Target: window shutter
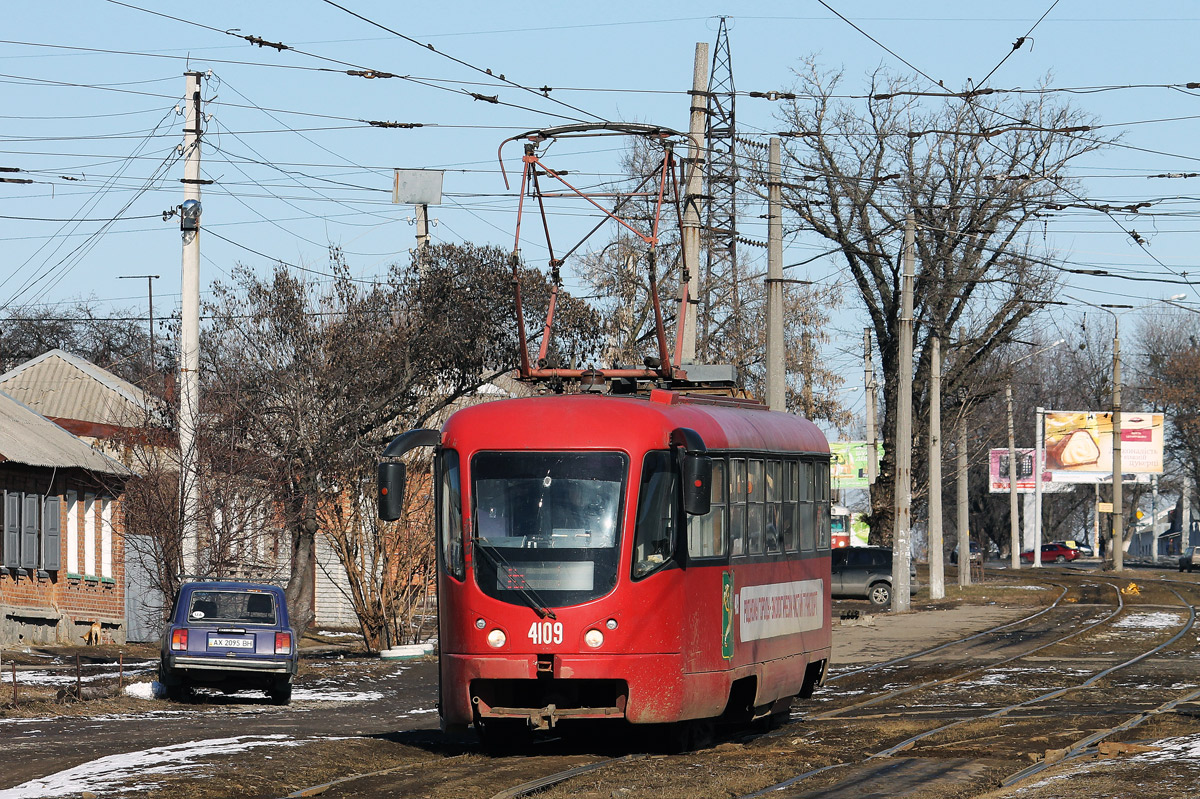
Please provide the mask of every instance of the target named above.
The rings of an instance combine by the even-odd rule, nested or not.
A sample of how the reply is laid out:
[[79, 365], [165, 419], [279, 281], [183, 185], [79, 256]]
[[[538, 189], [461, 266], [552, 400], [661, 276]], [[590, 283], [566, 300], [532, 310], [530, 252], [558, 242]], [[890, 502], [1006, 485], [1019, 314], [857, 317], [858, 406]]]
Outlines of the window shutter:
[[21, 495], [16, 493], [4, 492], [3, 551], [3, 566], [10, 568], [19, 568], [19, 559], [21, 529], [20, 525]]
[[47, 571], [58, 571], [61, 567], [60, 545], [61, 537], [61, 502], [58, 496], [47, 498], [44, 507], [43, 544], [41, 565]]
[[40, 498], [38, 494], [24, 494], [23, 499], [23, 510], [21, 518], [20, 568], [36, 570], [39, 558]]

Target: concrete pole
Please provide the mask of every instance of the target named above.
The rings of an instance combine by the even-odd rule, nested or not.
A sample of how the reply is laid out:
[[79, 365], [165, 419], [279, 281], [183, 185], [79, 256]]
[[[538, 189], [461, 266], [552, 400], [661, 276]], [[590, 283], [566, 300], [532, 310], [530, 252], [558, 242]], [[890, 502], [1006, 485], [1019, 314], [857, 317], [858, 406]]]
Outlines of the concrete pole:
[[1041, 567], [1042, 519], [1043, 469], [1044, 459], [1044, 407], [1037, 407], [1035, 412], [1036, 438], [1036, 444], [1034, 460], [1034, 479], [1035, 477], [1033, 540], [1032, 550], [1034, 567]]
[[[969, 499], [967, 445], [967, 422], [965, 406], [961, 414], [958, 433], [958, 442], [956, 456], [957, 524], [960, 553], [958, 565], [958, 583], [961, 588], [971, 585], [969, 549], [970, 537], [968, 506]], [[966, 557], [961, 555], [965, 547]]]
[[[928, 454], [929, 494], [928, 532], [930, 581], [930, 599], [945, 598], [943, 551], [942, 480], [941, 402], [941, 366], [940, 337], [930, 336], [931, 348], [930, 432]], [[959, 558], [969, 557], [969, 546], [964, 549], [960, 539], [959, 548]]]
[[1094, 553], [1099, 554], [1100, 550], [1100, 515], [1099, 511], [1100, 495], [1100, 488], [1098, 482], [1094, 487], [1095, 498], [1092, 512], [1093, 527], [1091, 539], [1091, 544]]
[[1124, 522], [1123, 509], [1123, 485], [1121, 439], [1121, 373], [1119, 339], [1119, 316], [1114, 314], [1113, 365], [1112, 418], [1112, 455], [1113, 489], [1112, 538], [1113, 570], [1120, 573], [1123, 569]]
[[[878, 449], [876, 425], [877, 385], [874, 377], [870, 330], [867, 327], [864, 331], [864, 368], [866, 440], [868, 447], [868, 485], [873, 485], [877, 477], [878, 463]], [[870, 502], [870, 493], [868, 489], [868, 505]], [[869, 508], [869, 512], [873, 513], [873, 509]]]
[[701, 223], [700, 204], [703, 187], [707, 109], [707, 95], [709, 52], [708, 43], [696, 43], [691, 99], [685, 196], [681, 227], [683, 263], [688, 275], [687, 283], [681, 282], [681, 296], [685, 286], [687, 293], [687, 310], [680, 334], [682, 338], [681, 362], [687, 364], [696, 362], [697, 314], [699, 298], [699, 267]]
[[1157, 475], [1151, 475], [1152, 491], [1152, 514], [1151, 518], [1152, 558], [1156, 564], [1159, 556], [1159, 539], [1160, 535], [1159, 531], [1157, 507], [1158, 501], [1158, 479]]
[[430, 239], [428, 219], [428, 206], [424, 204], [415, 205], [416, 235], [417, 245], [418, 251], [422, 251], [428, 246]]
[[892, 579], [893, 593], [891, 607], [893, 612], [904, 612], [910, 609], [911, 587], [910, 571], [911, 555], [911, 503], [912, 485], [911, 464], [912, 442], [913, 293], [915, 224], [913, 215], [910, 211], [906, 219], [903, 246], [902, 302], [900, 319], [896, 445], [896, 470], [894, 486], [895, 504]]
[[[768, 226], [767, 329], [767, 361], [766, 365], [767, 403], [772, 411], [786, 411], [786, 372], [784, 340], [782, 215], [781, 171], [781, 146], [779, 137], [772, 137], [769, 141]], [[805, 379], [806, 389], [811, 378], [811, 369]], [[806, 408], [804, 413], [811, 414], [811, 408]]]
[[[188, 229], [184, 218], [181, 294], [179, 443], [181, 462], [182, 577], [189, 578], [199, 577], [199, 461], [196, 444], [200, 386], [199, 373], [200, 363], [199, 340], [200, 233], [198, 217], [193, 231]], [[184, 191], [185, 203], [200, 201], [201, 72], [186, 72], [185, 161]]]
[[1181, 555], [1191, 544], [1190, 528], [1191, 526], [1191, 479], [1190, 475], [1185, 473], [1183, 478], [1181, 518]]
[[1013, 405], [1011, 384], [1006, 384], [1006, 393], [1008, 446], [1009, 459], [1008, 472], [1010, 491], [1009, 501], [1010, 517], [1010, 567], [1015, 570], [1020, 569], [1020, 553], [1017, 472], [1015, 441]]

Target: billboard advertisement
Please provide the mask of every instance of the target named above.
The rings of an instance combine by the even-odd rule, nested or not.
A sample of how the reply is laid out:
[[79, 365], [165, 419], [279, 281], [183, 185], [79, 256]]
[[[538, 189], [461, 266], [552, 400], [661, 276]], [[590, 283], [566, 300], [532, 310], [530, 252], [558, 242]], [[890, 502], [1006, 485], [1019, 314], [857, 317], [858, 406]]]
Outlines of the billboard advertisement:
[[[865, 441], [842, 442], [830, 442], [831, 458], [831, 481], [833, 489], [867, 488], [869, 484], [868, 479], [868, 465], [872, 447]], [[877, 474], [878, 464], [882, 457], [883, 449], [882, 444], [877, 444]]]
[[[1045, 467], [1050, 473], [1052, 482], [1081, 483], [1110, 482], [1112, 478], [1113, 436], [1112, 414], [1108, 412], [1085, 412], [1045, 411]], [[1161, 474], [1163, 470], [1164, 417], [1162, 413], [1123, 412], [1121, 416], [1121, 433], [1122, 473], [1138, 475]]]
[[[989, 450], [989, 492], [994, 493], [1009, 493], [1009, 452], [1007, 448]], [[1035, 493], [1035, 477], [1033, 465], [1036, 451], [1034, 448], [1016, 448], [1017, 474], [1017, 493]], [[1048, 493], [1070, 490], [1072, 484], [1051, 482], [1052, 476], [1051, 472], [1043, 471], [1043, 492]]]

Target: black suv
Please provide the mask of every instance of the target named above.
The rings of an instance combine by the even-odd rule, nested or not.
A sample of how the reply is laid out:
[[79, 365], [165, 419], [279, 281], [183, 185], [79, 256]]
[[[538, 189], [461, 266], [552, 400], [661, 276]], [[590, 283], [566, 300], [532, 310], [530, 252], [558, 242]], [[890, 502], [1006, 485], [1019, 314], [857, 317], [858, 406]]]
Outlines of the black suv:
[[[893, 552], [891, 548], [881, 547], [848, 547], [831, 550], [831, 592], [834, 597], [845, 598], [865, 598], [878, 607], [890, 605], [892, 594], [892, 568]], [[917, 586], [915, 565], [910, 565], [911, 587], [915, 592]]]

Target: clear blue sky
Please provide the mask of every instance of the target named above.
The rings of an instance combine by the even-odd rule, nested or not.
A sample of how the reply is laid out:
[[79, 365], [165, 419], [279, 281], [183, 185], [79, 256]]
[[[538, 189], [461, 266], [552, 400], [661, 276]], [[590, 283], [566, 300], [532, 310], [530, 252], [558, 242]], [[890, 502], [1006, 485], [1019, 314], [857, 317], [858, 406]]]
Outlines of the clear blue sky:
[[[224, 277], [236, 261], [266, 270], [274, 259], [322, 269], [329, 244], [341, 245], [358, 275], [379, 275], [413, 245], [412, 208], [389, 203], [392, 167], [445, 169], [444, 203], [432, 211], [435, 239], [511, 245], [515, 198], [504, 189], [494, 157], [501, 140], [520, 131], [593, 115], [686, 129], [694, 43], [715, 39], [715, 15], [730, 14], [734, 79], [739, 92], [788, 89], [799, 58], [815, 52], [826, 66], [846, 68], [848, 89], [862, 88], [860, 76], [880, 65], [908, 72], [900, 58], [954, 89], [985, 76], [1050, 8], [1027, 42], [988, 81], [995, 88], [1033, 87], [1048, 76], [1052, 87], [1146, 87], [1073, 94], [1074, 101], [1123, 143], [1076, 165], [1086, 198], [1116, 205], [1155, 200], [1152, 216], [1111, 218], [1093, 212], [1068, 212], [1047, 222], [1045, 250], [1112, 273], [1177, 280], [1195, 270], [1200, 179], [1153, 179], [1150, 174], [1200, 172], [1200, 91], [1177, 87], [1200, 78], [1192, 56], [1200, 25], [1200, 6], [1185, 2], [1081, 2], [943, 3], [828, 2], [896, 55], [891, 54], [817, 2], [663, 3], [399, 3], [345, 0], [345, 7], [448, 55], [530, 87], [551, 86], [558, 104], [499, 82], [318, 0], [271, 4], [216, 0], [191, 6], [147, 0], [130, 4], [188, 21], [177, 21], [101, 0], [21, 4], [0, 35], [0, 166], [23, 171], [0, 176], [33, 179], [35, 184], [0, 183], [0, 306], [63, 303], [87, 296], [138, 312], [145, 309], [144, 283], [118, 279], [119, 275], [156, 274], [156, 312], [167, 312], [178, 303], [180, 242], [177, 222], [163, 223], [160, 212], [181, 202], [182, 165], [170, 153], [181, 142], [184, 69], [211, 70], [203, 173], [217, 184], [204, 188], [203, 285]], [[1089, 302], [1142, 302], [1190, 290], [1178, 284], [1077, 277], [1067, 292]], [[755, 138], [777, 129], [774, 102], [738, 97], [739, 132]], [[830, 355], [855, 376], [857, 323], [849, 316]], [[599, 174], [617, 171], [618, 145], [605, 142], [589, 158]], [[807, 258], [821, 243], [803, 234], [786, 243], [785, 264]], [[368, 80], [343, 74], [358, 66], [418, 78]], [[837, 280], [836, 264], [816, 262], [796, 277]], [[226, 31], [290, 45], [301, 53], [256, 47]], [[378, 130], [357, 120], [419, 122], [415, 130]], [[505, 107], [471, 99], [463, 89], [527, 108]], [[748, 219], [742, 227], [752, 236], [765, 236], [762, 220]], [[1157, 260], [1129, 239], [1127, 229], [1137, 229]]]

